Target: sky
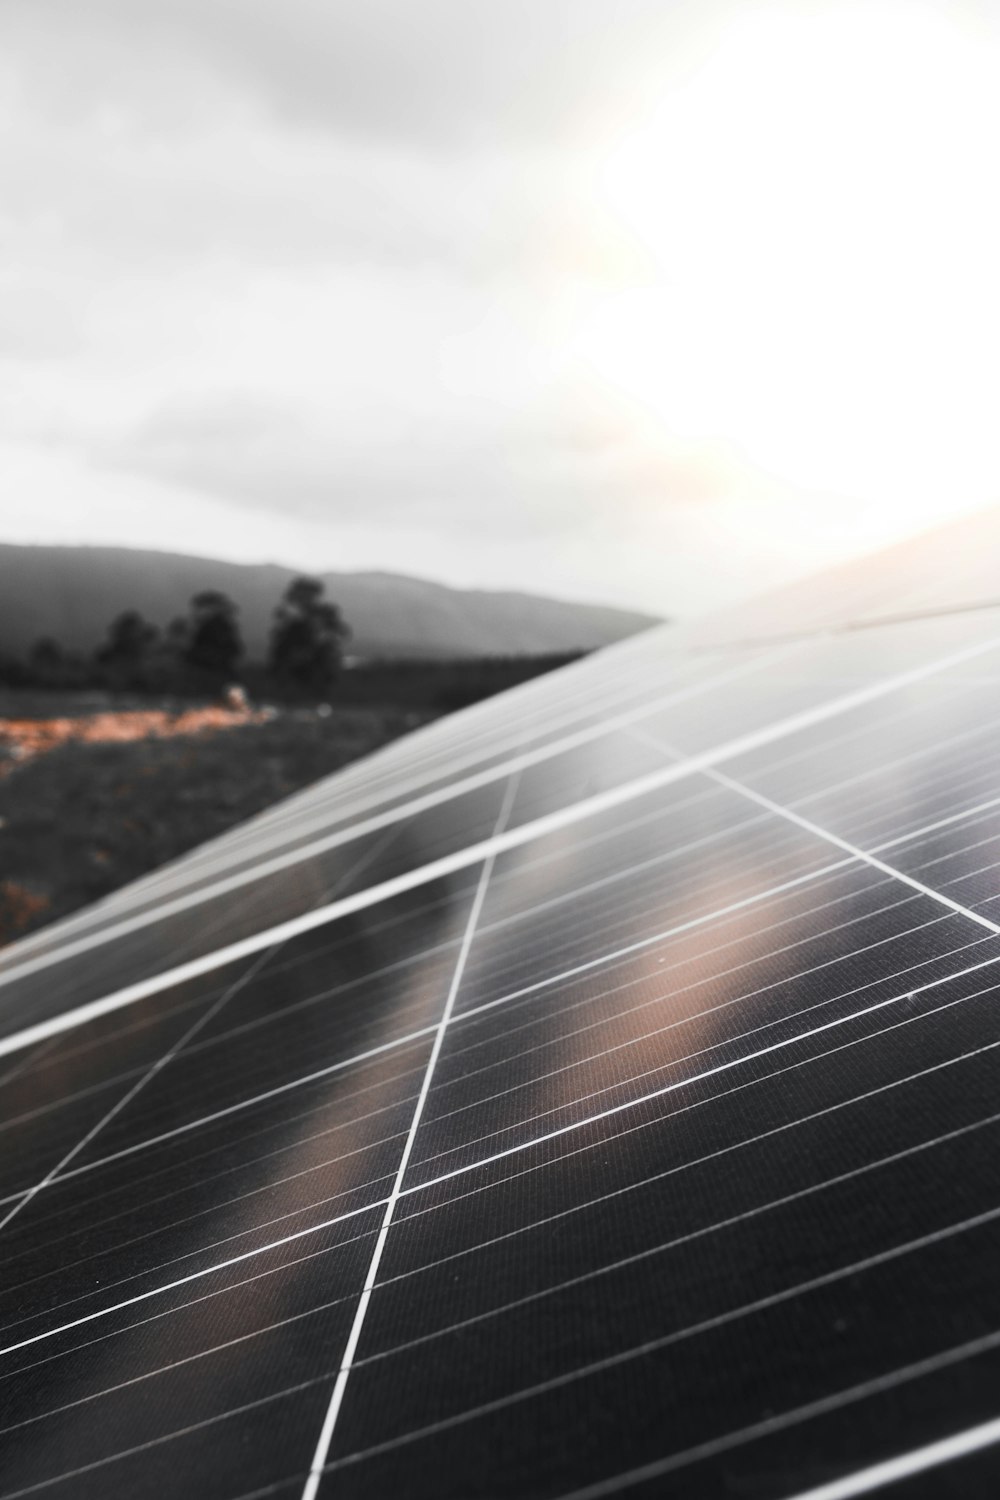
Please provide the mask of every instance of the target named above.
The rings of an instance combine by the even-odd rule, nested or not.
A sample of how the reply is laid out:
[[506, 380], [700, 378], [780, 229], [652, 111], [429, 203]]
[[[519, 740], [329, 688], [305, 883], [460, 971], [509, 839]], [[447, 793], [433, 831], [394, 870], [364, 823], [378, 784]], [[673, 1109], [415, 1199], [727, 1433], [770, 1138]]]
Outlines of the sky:
[[1000, 221], [994, 163], [1000, 131], [1000, 20], [992, 0], [794, 0], [107, 0], [0, 0], [0, 540], [134, 545], [314, 569], [390, 569], [468, 587], [512, 587], [681, 615], [722, 604], [1000, 499]]

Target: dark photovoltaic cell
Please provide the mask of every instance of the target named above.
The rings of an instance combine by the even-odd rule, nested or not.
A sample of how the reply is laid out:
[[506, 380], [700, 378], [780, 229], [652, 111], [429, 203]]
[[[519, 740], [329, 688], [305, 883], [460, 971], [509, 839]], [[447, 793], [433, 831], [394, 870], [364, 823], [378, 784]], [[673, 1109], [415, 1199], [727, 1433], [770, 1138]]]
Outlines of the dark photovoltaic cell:
[[1000, 1486], [1000, 1183], [1000, 970], [1000, 617], [984, 589], [986, 519], [958, 529], [712, 620], [655, 631], [409, 736], [73, 919], [5, 951], [0, 974], [0, 1495], [502, 1500], [620, 1495], [835, 1500], [861, 1494], [994, 1496]]

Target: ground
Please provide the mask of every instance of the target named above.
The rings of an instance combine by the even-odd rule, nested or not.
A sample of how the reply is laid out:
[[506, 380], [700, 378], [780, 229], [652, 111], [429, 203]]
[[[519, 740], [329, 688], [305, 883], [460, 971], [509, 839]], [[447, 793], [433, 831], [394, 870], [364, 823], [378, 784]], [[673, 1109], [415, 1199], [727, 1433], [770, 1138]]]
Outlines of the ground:
[[268, 715], [210, 706], [145, 705], [60, 697], [56, 703], [36, 694], [0, 699], [0, 945], [97, 899], [421, 723], [425, 716], [388, 709], [286, 709]]

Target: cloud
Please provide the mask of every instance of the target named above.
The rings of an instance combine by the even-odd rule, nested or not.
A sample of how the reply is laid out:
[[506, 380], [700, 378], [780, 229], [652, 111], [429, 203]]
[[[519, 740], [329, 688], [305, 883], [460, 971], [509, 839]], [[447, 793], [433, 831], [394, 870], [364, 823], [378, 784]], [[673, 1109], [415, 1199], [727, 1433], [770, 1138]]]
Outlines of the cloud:
[[[569, 277], [599, 279], [634, 262], [634, 249], [590, 213], [587, 152], [541, 129], [525, 136], [497, 126], [488, 141], [476, 127], [490, 111], [473, 84], [477, 66], [495, 67], [516, 91], [501, 59], [514, 34], [501, 20], [503, 7], [397, 7], [397, 26], [373, 26], [367, 7], [292, 5], [253, 5], [116, 4], [114, 0], [8, 0], [0, 9], [0, 140], [0, 240], [8, 267], [96, 278], [172, 276], [176, 267], [226, 265], [283, 269], [334, 265], [436, 270], [485, 285], [497, 279], [551, 286]], [[324, 76], [315, 111], [304, 114], [277, 107], [293, 68], [291, 58]], [[406, 64], [418, 96], [408, 102], [381, 61], [380, 47], [394, 56], [397, 34], [409, 35], [417, 12], [425, 14]], [[497, 33], [497, 48], [468, 25], [473, 10]], [[352, 88], [371, 115], [368, 128], [351, 114]], [[260, 67], [238, 64], [248, 48]], [[439, 138], [429, 127], [441, 112]]]
[[586, 424], [586, 412], [557, 405], [489, 423], [466, 423], [457, 435], [445, 419], [387, 419], [377, 440], [344, 424], [309, 419], [298, 409], [270, 404], [254, 394], [234, 392], [212, 399], [164, 406], [122, 439], [91, 451], [94, 462], [110, 471], [127, 472], [220, 498], [237, 505], [337, 527], [415, 528], [439, 537], [447, 551], [486, 537], [526, 549], [559, 545], [604, 526], [610, 514], [622, 525], [637, 527], [652, 510], [721, 497], [732, 484], [732, 477], [715, 458], [696, 452], [657, 451], [617, 422]]
[[[0, 0], [0, 450], [23, 476], [24, 512], [57, 533], [169, 542], [176, 521], [237, 555], [256, 549], [294, 561], [414, 568], [458, 581], [522, 584], [663, 606], [695, 594], [698, 547], [710, 570], [740, 569], [756, 584], [763, 550], [786, 546], [790, 517], [834, 509], [811, 470], [770, 510], [761, 498], [763, 457], [742, 436], [776, 431], [774, 449], [834, 463], [883, 385], [867, 318], [859, 325], [815, 291], [814, 260], [842, 260], [829, 227], [829, 173], [804, 170], [790, 196], [785, 160], [810, 162], [810, 137], [785, 130], [788, 68], [780, 47], [760, 44], [752, 72], [738, 27], [706, 93], [703, 56], [729, 11], [782, 18], [782, 5], [642, 0]], [[881, 280], [918, 286], [925, 221], [952, 226], [965, 268], [972, 256], [990, 268], [994, 241], [938, 205], [962, 204], [981, 157], [959, 150], [935, 156], [936, 135], [912, 154], [916, 231]], [[861, 143], [873, 188], [855, 249], [866, 288], [893, 208], [897, 136], [924, 114], [925, 78], [914, 74], [914, 108], [877, 154], [878, 118]], [[913, 349], [914, 382], [929, 366], [970, 407], [954, 358], [924, 359], [927, 308], [881, 292]], [[871, 424], [895, 474], [900, 451], [921, 457], [911, 415], [929, 404], [903, 381], [902, 422], [889, 430], [882, 401]], [[834, 162], [859, 108], [842, 115], [839, 94], [823, 128]], [[898, 51], [894, 31], [874, 50], [875, 104]], [[818, 0], [814, 10], [868, 25], [869, 7]], [[978, 381], [972, 420], [988, 436], [993, 384]], [[843, 377], [816, 385], [817, 350], [842, 354]], [[797, 119], [826, 64], [794, 75]], [[671, 315], [654, 326], [648, 292], [659, 279], [669, 294]], [[861, 362], [843, 331], [862, 326], [868, 358]], [[774, 537], [739, 516], [776, 516]], [[934, 180], [957, 182], [951, 197], [924, 193]], [[988, 345], [990, 324], [976, 307], [976, 338]], [[942, 299], [937, 315], [947, 331], [959, 322]], [[680, 113], [656, 113], [666, 96]]]
[[0, 285], [0, 361], [20, 361], [55, 360], [75, 355], [82, 346], [82, 332], [74, 314], [71, 298], [65, 288], [58, 288], [28, 276], [15, 287]]
[[172, 263], [202, 264], [222, 260], [265, 266], [350, 264], [416, 266], [459, 262], [504, 185], [489, 169], [467, 172], [373, 144], [355, 147], [325, 136], [298, 137], [273, 128], [252, 112], [221, 110], [211, 119], [153, 133], [135, 130], [128, 112], [68, 121], [45, 109], [41, 97], [9, 95], [0, 122], [8, 139], [18, 139], [18, 149], [0, 152], [0, 193], [3, 202], [2, 239], [8, 260], [33, 268], [91, 265], [99, 275], [124, 266], [145, 275], [168, 273]]
[[[116, 70], [126, 50], [143, 59], [142, 72], [156, 76], [182, 64], [200, 79], [210, 69], [252, 94], [280, 118], [357, 137], [370, 137], [448, 153], [521, 142], [564, 140], [590, 122], [633, 107], [663, 70], [663, 52], [684, 56], [684, 6], [654, 0], [560, 0], [420, 0], [419, 5], [383, 0], [347, 5], [320, 0], [94, 0], [6, 0], [5, 23], [21, 46], [44, 52], [82, 48], [86, 66], [78, 70], [63, 106], [79, 108], [89, 86], [97, 97], [129, 92]], [[703, 27], [722, 6], [702, 5]]]

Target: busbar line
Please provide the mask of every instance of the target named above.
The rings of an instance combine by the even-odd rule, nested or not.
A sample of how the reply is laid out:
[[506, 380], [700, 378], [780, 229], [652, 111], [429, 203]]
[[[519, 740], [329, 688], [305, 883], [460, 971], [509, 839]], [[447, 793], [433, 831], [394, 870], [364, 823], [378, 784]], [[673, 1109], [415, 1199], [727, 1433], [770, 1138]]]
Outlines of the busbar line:
[[[987, 929], [995, 935], [1000, 935], [1000, 925], [881, 859], [741, 782], [709, 766], [705, 772], [712, 780], [809, 833], [836, 847], [853, 859], [867, 864], [927, 897]], [[632, 730], [633, 737], [670, 755], [677, 754], [673, 748], [645, 732]]]
[[[483, 864], [442, 1014], [435, 1033], [424, 1076], [374, 1249], [303, 1491], [301, 1500], [315, 1500], [327, 1460], [381, 1261], [428, 1096], [448, 1025], [451, 1020], [494, 864], [494, 857], [490, 856]], [[519, 781], [515, 775], [508, 783], [495, 831], [501, 832], [510, 814]]]
[[[670, 765], [499, 834], [297, 918], [65, 1012], [0, 1039], [0, 1056], [119, 1008], [183, 980], [200, 975], [233, 960], [445, 876], [629, 802], [788, 735], [875, 700], [935, 673], [999, 648], [1000, 639], [993, 639], [848, 693], [697, 754], [676, 765]], [[70, 954], [66, 947], [53, 956], [44, 955], [0, 976], [0, 986]]]
[[1000, 1442], [1000, 1417], [874, 1465], [794, 1496], [791, 1500], [849, 1500], [853, 1497], [865, 1494], [977, 1452]]
[[[669, 1084], [499, 1150], [476, 1161], [449, 1170], [400, 1190], [398, 1197], [408, 1197], [522, 1153], [663, 1098], [686, 1087], [727, 1072], [884, 1009], [940, 985], [959, 979], [987, 965], [974, 965], [958, 973], [903, 992], [805, 1032]], [[343, 1213], [154, 1288], [18, 1340], [0, 1348], [1, 1357], [146, 1300], [323, 1231], [381, 1206], [381, 1201]], [[871, 1038], [863, 1036], [843, 1045], [855, 1045]], [[972, 997], [962, 997], [946, 1003], [946, 1008]], [[910, 1017], [900, 1024], [908, 1024], [921, 1017]], [[803, 1063], [791, 1063], [786, 1068], [796, 1068]], [[778, 1069], [769, 1079], [788, 1069]]]
[[[519, 753], [506, 760], [435, 789], [278, 854], [262, 859], [249, 847], [239, 862], [244, 868], [167, 900], [157, 900], [153, 890], [148, 898], [156, 904], [30, 958], [16, 967], [0, 969], [0, 986], [30, 972], [44, 968], [245, 885], [441, 805], [603, 737], [655, 713], [686, 696], [693, 696], [765, 663], [756, 659], [682, 693], [666, 694], [662, 700], [644, 701], [555, 741]], [[383, 803], [386, 797], [382, 794], [368, 805]], [[796, 648], [788, 647], [778, 656]]]

